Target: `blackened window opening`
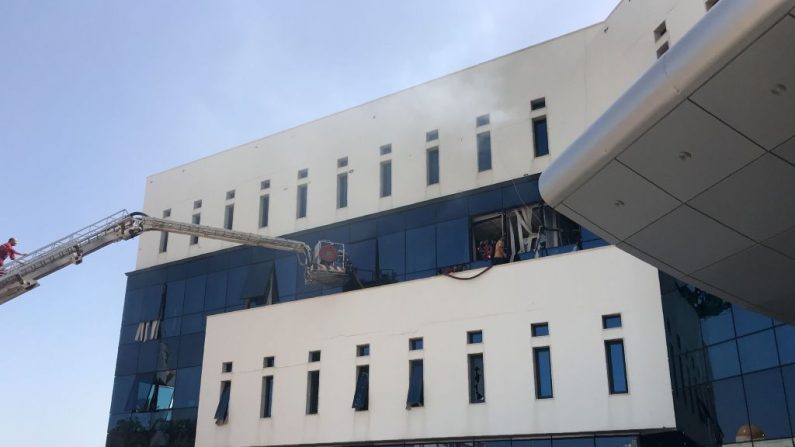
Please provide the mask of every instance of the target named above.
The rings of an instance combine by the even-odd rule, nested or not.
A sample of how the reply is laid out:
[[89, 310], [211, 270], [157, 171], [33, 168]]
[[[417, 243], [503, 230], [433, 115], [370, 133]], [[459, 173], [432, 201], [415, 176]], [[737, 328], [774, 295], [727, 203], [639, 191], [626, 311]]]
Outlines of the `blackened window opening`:
[[267, 418], [271, 417], [272, 408], [273, 388], [273, 376], [265, 376], [262, 380], [262, 390], [261, 411], [260, 418]]
[[411, 360], [409, 366], [409, 385], [407, 397], [407, 408], [423, 406], [424, 404], [423, 364], [423, 360], [419, 359], [420, 360]]
[[351, 407], [358, 411], [364, 411], [368, 410], [369, 402], [369, 365], [362, 365], [357, 367], [357, 377], [354, 397]]
[[471, 354], [468, 356], [469, 376], [469, 399], [470, 403], [478, 403], [485, 402], [485, 383], [483, 354]]
[[320, 373], [319, 369], [314, 371], [309, 371], [307, 375], [307, 391], [306, 414], [318, 414], [319, 398], [319, 381]]
[[477, 134], [477, 151], [478, 171], [481, 172], [489, 170], [492, 168], [491, 151], [491, 143], [490, 132], [487, 131]]

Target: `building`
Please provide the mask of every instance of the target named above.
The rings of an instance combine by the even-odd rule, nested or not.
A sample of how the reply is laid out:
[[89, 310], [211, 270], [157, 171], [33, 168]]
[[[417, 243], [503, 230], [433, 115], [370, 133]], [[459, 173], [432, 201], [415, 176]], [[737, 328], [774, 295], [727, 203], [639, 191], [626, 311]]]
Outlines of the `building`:
[[[129, 273], [108, 431], [108, 446], [149, 445], [245, 446], [296, 445], [487, 445], [491, 447], [581, 446], [754, 445], [792, 446], [795, 423], [795, 328], [718, 298], [709, 287], [695, 287], [615, 247], [602, 225], [590, 226], [570, 211], [546, 206], [539, 191], [539, 176], [584, 136], [643, 75], [709, 19], [752, 4], [740, 1], [623, 0], [604, 22], [383, 98], [149, 177], [144, 212], [166, 218], [306, 241], [330, 240], [344, 244], [356, 276], [339, 288], [306, 283], [294, 254], [175, 235], [143, 235], [136, 271]], [[492, 266], [496, 240], [502, 237], [509, 262]], [[793, 26], [790, 1], [770, 2], [788, 6], [780, 22]]]

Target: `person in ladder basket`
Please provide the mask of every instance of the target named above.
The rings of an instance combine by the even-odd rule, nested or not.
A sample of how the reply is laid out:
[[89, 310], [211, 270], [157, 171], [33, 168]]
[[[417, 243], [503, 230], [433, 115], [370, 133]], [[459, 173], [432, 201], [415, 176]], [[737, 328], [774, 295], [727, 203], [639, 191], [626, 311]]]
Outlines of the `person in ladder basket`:
[[12, 260], [16, 260], [16, 255], [22, 256], [26, 256], [27, 254], [16, 251], [14, 247], [17, 243], [16, 239], [12, 237], [8, 241], [7, 243], [0, 245], [0, 275], [4, 274], [4, 269], [3, 265], [6, 258], [10, 258]]

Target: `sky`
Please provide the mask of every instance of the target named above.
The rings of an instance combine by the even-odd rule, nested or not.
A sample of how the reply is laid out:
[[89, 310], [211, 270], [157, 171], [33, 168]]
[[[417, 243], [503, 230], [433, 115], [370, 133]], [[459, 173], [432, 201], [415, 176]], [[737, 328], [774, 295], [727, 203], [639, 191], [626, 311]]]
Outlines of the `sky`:
[[[133, 2], [105, 0], [0, 0], [0, 153], [2, 165], [3, 209], [0, 213], [0, 240], [17, 237], [19, 251], [31, 251], [118, 211], [142, 209], [146, 176], [371, 100], [602, 21], [617, 4], [617, 0], [311, 0], [275, 1], [138, 0]], [[116, 243], [42, 280], [39, 288], [0, 306], [0, 397], [1, 444], [24, 446], [102, 446], [105, 440], [127, 272], [134, 270], [137, 242]]]

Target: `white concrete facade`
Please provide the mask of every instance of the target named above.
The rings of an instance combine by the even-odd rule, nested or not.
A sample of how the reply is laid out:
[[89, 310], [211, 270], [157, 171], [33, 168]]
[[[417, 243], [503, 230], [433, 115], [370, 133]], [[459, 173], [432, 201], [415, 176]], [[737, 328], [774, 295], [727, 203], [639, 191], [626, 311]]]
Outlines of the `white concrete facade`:
[[[207, 325], [197, 431], [197, 446], [283, 445], [414, 439], [663, 429], [675, 426], [657, 270], [611, 246], [587, 251], [500, 266], [471, 281], [456, 281], [442, 276], [209, 317]], [[624, 339], [629, 393], [610, 395], [608, 388], [604, 340]], [[532, 347], [550, 346], [554, 398], [535, 399]], [[466, 354], [479, 352], [484, 354], [486, 403], [469, 404]], [[425, 407], [406, 409], [409, 359], [424, 359]], [[356, 412], [352, 408], [356, 365], [370, 364], [369, 411]], [[308, 370], [320, 369], [319, 413], [305, 415]], [[232, 383], [228, 423], [217, 427], [213, 418], [219, 399], [220, 382], [228, 379]], [[262, 376], [274, 376], [273, 410], [271, 418], [260, 418]], [[624, 324], [619, 329], [602, 329], [602, 315], [620, 313]], [[551, 335], [531, 338], [531, 323], [548, 322]], [[483, 344], [467, 344], [466, 333], [482, 329]], [[408, 351], [408, 339], [423, 336], [424, 350]], [[356, 357], [356, 345], [370, 344], [370, 357]], [[321, 362], [308, 364], [308, 351], [321, 350]], [[275, 356], [275, 368], [263, 369], [263, 357]], [[223, 362], [233, 362], [232, 373], [222, 373]]]
[[[157, 217], [169, 208], [173, 220], [190, 222], [193, 214], [200, 213], [202, 225], [223, 226], [225, 205], [235, 204], [234, 229], [268, 235], [281, 235], [353, 218], [540, 172], [587, 128], [610, 104], [656, 60], [657, 49], [666, 42], [671, 46], [707, 11], [701, 0], [659, 0], [651, 1], [622, 1], [604, 22], [373, 101], [152, 176], [147, 179], [144, 212]], [[230, 247], [230, 243], [201, 239], [197, 245], [190, 245], [188, 236], [172, 235], [166, 252], [158, 254], [158, 234], [145, 234], [140, 239], [137, 269]], [[549, 155], [534, 158], [532, 120], [541, 116], [548, 117]], [[477, 169], [476, 134], [491, 131], [492, 169], [482, 172]], [[439, 146], [440, 183], [426, 186], [426, 149]], [[392, 196], [379, 198], [379, 165], [384, 160], [392, 161]], [[348, 207], [336, 209], [336, 176], [341, 172], [348, 172]], [[308, 215], [296, 219], [297, 185], [308, 184]], [[258, 228], [259, 195], [270, 195], [270, 219], [268, 227]], [[530, 100], [545, 97], [546, 109], [530, 111]], [[476, 128], [476, 116], [490, 114], [490, 125]], [[655, 40], [654, 30], [665, 20], [667, 33]], [[439, 141], [425, 142], [426, 132], [438, 129]], [[336, 159], [347, 156], [349, 163], [344, 170], [337, 169]], [[388, 143], [393, 147], [390, 155], [380, 156], [379, 147]], [[308, 168], [308, 179], [298, 180], [297, 171]], [[262, 180], [271, 180], [269, 190], [260, 190]], [[227, 191], [235, 190], [234, 200], [225, 200]], [[203, 201], [200, 210], [192, 207], [196, 200]]]

